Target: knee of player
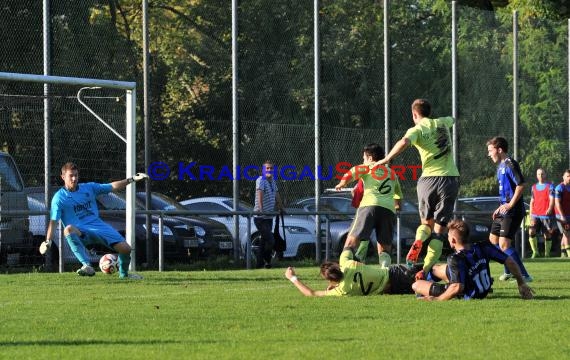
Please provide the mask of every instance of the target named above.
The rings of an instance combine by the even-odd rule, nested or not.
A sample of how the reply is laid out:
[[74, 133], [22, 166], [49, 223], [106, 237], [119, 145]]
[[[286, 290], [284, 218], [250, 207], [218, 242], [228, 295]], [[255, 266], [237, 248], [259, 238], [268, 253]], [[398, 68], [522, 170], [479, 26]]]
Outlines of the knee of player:
[[412, 290], [416, 293], [418, 293], [419, 289], [419, 286], [418, 281], [415, 281], [412, 285]]
[[66, 225], [64, 229], [64, 236], [67, 236], [74, 233], [77, 234], [79, 233], [79, 230], [72, 225]]
[[534, 226], [530, 226], [529, 229], [529, 235], [530, 237], [534, 237], [536, 234], [536, 230]]
[[131, 246], [125, 241], [124, 241], [114, 245], [113, 247], [118, 253], [123, 254], [130, 254], [130, 253], [132, 250]]

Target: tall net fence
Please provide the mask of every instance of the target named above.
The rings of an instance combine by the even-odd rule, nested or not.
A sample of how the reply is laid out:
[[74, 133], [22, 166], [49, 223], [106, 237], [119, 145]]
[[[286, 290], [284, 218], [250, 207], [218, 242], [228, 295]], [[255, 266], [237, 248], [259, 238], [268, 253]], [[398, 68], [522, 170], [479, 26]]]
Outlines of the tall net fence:
[[[249, 165], [258, 166], [268, 158], [286, 172], [278, 178], [282, 196], [288, 205], [299, 198], [314, 196], [314, 179], [322, 175], [321, 189], [335, 186], [339, 163], [360, 164], [363, 145], [372, 142], [384, 144], [384, 72], [388, 70], [390, 95], [389, 142], [393, 145], [412, 124], [410, 105], [415, 98], [424, 97], [432, 101], [434, 117], [451, 115], [452, 96], [451, 51], [452, 6], [425, 6], [423, 1], [392, 1], [390, 11], [389, 69], [383, 67], [383, 2], [351, 1], [322, 2], [319, 9], [320, 59], [320, 170], [315, 168], [313, 3], [265, 0], [238, 4], [238, 75], [239, 163], [242, 169]], [[139, 105], [137, 131], [138, 165], [141, 169], [145, 139], [150, 145], [150, 163], [161, 162], [169, 165], [169, 177], [152, 182], [152, 189], [179, 200], [213, 195], [232, 196], [232, 181], [220, 171], [232, 167], [231, 2], [204, 1], [190, 7], [177, 1], [152, 2], [149, 10], [150, 42], [150, 139], [143, 138], [142, 110], [141, 2], [90, 0], [79, 5], [60, 0], [50, 1], [52, 30], [51, 67], [53, 75], [137, 81]], [[513, 13], [509, 10], [484, 11], [466, 6], [457, 6], [458, 41], [457, 48], [457, 147], [463, 196], [496, 195], [495, 166], [487, 159], [485, 141], [497, 135], [506, 137], [530, 184], [537, 167], [542, 166], [556, 183], [568, 164], [568, 24], [564, 21], [538, 19], [522, 13], [518, 19], [519, 103], [517, 125], [513, 119]], [[52, 107], [52, 179], [43, 179], [43, 87], [39, 85], [5, 84], [0, 85], [0, 149], [13, 155], [23, 175], [26, 186], [58, 185], [60, 164], [68, 159], [79, 164], [83, 180], [104, 181], [124, 177], [124, 145], [76, 101], [77, 88], [52, 87], [49, 99]], [[8, 1], [0, 11], [0, 72], [43, 73], [42, 54], [41, 1]], [[124, 100], [121, 94], [99, 90], [86, 91], [84, 98], [103, 118], [124, 133]], [[255, 170], [240, 182], [240, 199], [253, 203]], [[179, 169], [190, 164], [209, 166], [210, 172], [195, 180], [181, 175]], [[397, 165], [420, 164], [419, 155], [410, 149], [397, 158]], [[409, 175], [402, 182], [406, 198], [415, 200], [415, 180]]]

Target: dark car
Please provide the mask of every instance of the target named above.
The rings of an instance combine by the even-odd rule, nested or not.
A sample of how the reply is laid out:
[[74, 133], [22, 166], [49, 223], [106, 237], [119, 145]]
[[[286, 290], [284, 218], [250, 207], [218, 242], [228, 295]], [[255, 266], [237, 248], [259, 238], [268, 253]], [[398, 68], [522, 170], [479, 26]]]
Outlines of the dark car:
[[[500, 205], [499, 198], [498, 196], [479, 196], [477, 197], [468, 197], [460, 198], [461, 201], [471, 205], [483, 212], [485, 216], [487, 216], [490, 223], [492, 214]], [[530, 218], [529, 214], [530, 206], [526, 201], [524, 204], [527, 215], [522, 225], [526, 233], [526, 241], [528, 241], [528, 228], [530, 224]], [[551, 250], [551, 254], [560, 255], [560, 244], [558, 231], [554, 236]], [[522, 232], [520, 229], [515, 236], [515, 246], [520, 255], [522, 253]], [[524, 257], [528, 256], [530, 251], [530, 246], [527, 242], [525, 245], [525, 252]], [[544, 248], [544, 240], [543, 236], [538, 236], [539, 243], [539, 247]]]
[[[197, 250], [199, 246], [199, 240], [196, 236], [194, 228], [187, 224], [171, 217], [163, 217], [164, 260], [168, 261], [187, 262]], [[126, 211], [126, 201], [114, 193], [98, 195], [97, 200], [97, 206], [101, 212], [100, 216], [102, 220], [110, 225], [125, 237], [126, 231], [126, 220], [124, 215], [105, 213], [106, 210], [113, 210]], [[146, 248], [146, 215], [138, 213], [135, 217], [136, 260], [138, 264], [147, 263]], [[30, 230], [38, 241], [45, 238], [46, 224], [46, 218], [44, 214], [30, 217]], [[30, 204], [35, 204], [38, 211], [46, 211], [40, 207], [44, 204], [44, 188], [27, 188], [26, 191]], [[152, 216], [151, 229], [154, 257], [158, 259], [159, 220], [157, 216]], [[111, 251], [103, 246], [93, 246], [89, 248], [90, 260], [97, 264], [99, 257]], [[64, 253], [64, 262], [76, 262], [74, 255], [68, 249]], [[52, 256], [54, 263], [58, 261], [58, 256]], [[60, 254], [55, 248], [54, 254]]]
[[10, 211], [28, 211], [28, 206], [24, 190], [24, 184], [19, 170], [13, 158], [7, 153], [0, 151], [0, 264], [6, 263], [10, 265], [19, 263], [21, 255], [30, 255], [37, 252], [37, 243], [33, 243], [32, 238], [29, 234], [28, 229], [28, 218], [25, 216], [15, 216], [9, 215], [3, 212]]
[[[233, 239], [231, 234], [227, 229], [225, 225], [220, 222], [210, 219], [206, 217], [189, 215], [175, 215], [174, 218], [192, 225], [195, 229], [197, 237], [200, 239], [200, 247], [204, 253], [203, 255], [209, 255], [213, 256], [217, 254], [224, 254], [229, 255], [233, 254]], [[150, 205], [152, 210], [178, 210], [187, 211], [187, 209], [173, 199], [163, 194], [152, 192]], [[145, 202], [146, 192], [137, 192], [136, 197], [141, 205]]]

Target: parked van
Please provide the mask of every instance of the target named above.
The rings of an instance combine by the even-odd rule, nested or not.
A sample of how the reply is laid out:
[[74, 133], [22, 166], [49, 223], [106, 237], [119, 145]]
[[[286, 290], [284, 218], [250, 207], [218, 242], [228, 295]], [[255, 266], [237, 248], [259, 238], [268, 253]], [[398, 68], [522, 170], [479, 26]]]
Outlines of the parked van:
[[14, 265], [18, 263], [20, 253], [25, 254], [33, 254], [34, 249], [29, 234], [29, 221], [27, 216], [6, 215], [6, 212], [13, 211], [28, 211], [27, 197], [24, 191], [24, 184], [20, 173], [13, 159], [9, 154], [0, 151], [0, 264], [8, 263], [8, 265]]

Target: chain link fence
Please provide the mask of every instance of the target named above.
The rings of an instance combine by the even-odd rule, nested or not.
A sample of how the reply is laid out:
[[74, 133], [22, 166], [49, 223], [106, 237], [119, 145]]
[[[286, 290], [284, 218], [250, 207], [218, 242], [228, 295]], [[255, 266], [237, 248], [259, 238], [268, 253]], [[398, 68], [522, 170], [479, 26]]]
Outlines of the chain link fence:
[[[431, 100], [435, 117], [451, 115], [452, 102], [451, 73], [451, 6], [434, 8], [422, 6], [422, 2], [406, 0], [390, 2], [390, 69], [383, 69], [383, 10], [381, 2], [323, 2], [320, 7], [320, 85], [322, 189], [335, 186], [338, 162], [361, 163], [362, 146], [373, 141], [384, 145], [384, 71], [388, 70], [390, 85], [390, 144], [395, 143], [411, 125], [410, 103], [421, 96]], [[232, 180], [218, 175], [223, 166], [232, 168], [231, 5], [206, 2], [194, 8], [177, 1], [150, 2], [151, 96], [150, 162], [165, 162], [172, 171], [165, 180], [152, 182], [152, 189], [180, 200], [202, 196], [220, 195], [232, 197]], [[313, 7], [311, 2], [293, 2], [277, 0], [240, 3], [238, 14], [238, 73], [239, 165], [260, 165], [266, 158], [296, 171], [296, 175], [278, 179], [283, 198], [288, 203], [314, 194], [314, 142]], [[463, 196], [496, 194], [495, 168], [487, 158], [485, 141], [494, 135], [504, 136], [514, 147], [513, 92], [513, 18], [510, 10], [485, 11], [458, 5], [457, 104], [458, 154]], [[82, 180], [103, 182], [124, 177], [124, 145], [76, 102], [76, 88], [52, 87], [50, 93], [52, 128], [52, 179], [43, 179], [43, 154], [44, 94], [42, 85], [0, 83], [0, 149], [12, 154], [22, 173], [26, 186], [59, 185], [59, 166], [68, 159], [80, 165]], [[519, 108], [517, 156], [529, 183], [533, 182], [535, 169], [542, 165], [556, 183], [568, 165], [568, 24], [564, 21], [540, 20], [524, 16], [518, 19]], [[77, 7], [64, 0], [51, 0], [51, 71], [54, 75], [138, 81], [138, 101], [142, 104], [142, 46], [140, 2], [90, 0]], [[41, 1], [11, 0], [0, 11], [0, 72], [43, 73]], [[124, 132], [124, 100], [121, 94], [95, 89], [84, 96], [89, 103], [120, 132]], [[178, 176], [177, 167], [190, 164], [212, 166], [215, 174], [200, 181]], [[240, 183], [240, 198], [253, 203], [254, 180], [246, 179]], [[417, 150], [408, 150], [397, 159], [398, 165], [420, 164]], [[137, 126], [140, 169], [145, 160], [142, 118]], [[406, 198], [415, 200], [415, 180], [408, 176], [402, 183]], [[312, 176], [300, 176], [308, 166]]]

